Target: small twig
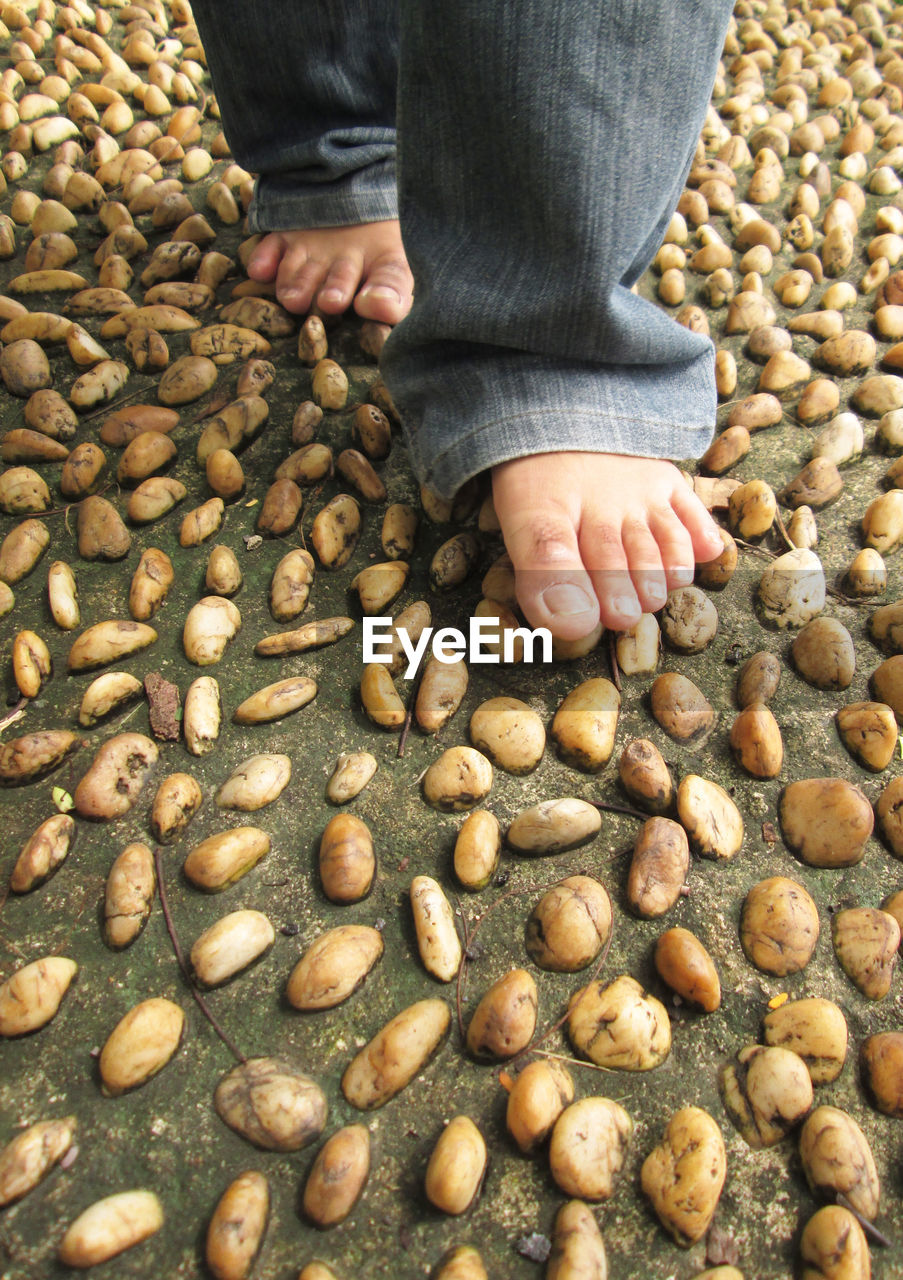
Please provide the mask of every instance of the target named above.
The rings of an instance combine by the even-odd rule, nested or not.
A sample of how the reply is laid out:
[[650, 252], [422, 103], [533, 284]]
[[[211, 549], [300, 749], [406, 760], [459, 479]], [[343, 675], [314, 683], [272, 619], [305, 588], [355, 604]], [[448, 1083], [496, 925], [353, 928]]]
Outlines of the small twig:
[[536, 1049], [532, 1051], [541, 1056], [564, 1062], [576, 1066], [591, 1069], [602, 1072], [606, 1072], [613, 1069], [583, 1060], [580, 1060], [570, 1056], [541, 1049]]
[[424, 671], [426, 665], [421, 665], [412, 684], [405, 718], [397, 750], [397, 758], [402, 758], [412, 723], [416, 701]]
[[617, 813], [633, 817], [645, 822], [647, 821], [650, 815], [630, 807], [609, 802], [595, 801], [586, 801], [601, 811]]
[[773, 560], [778, 558], [778, 553], [772, 551], [764, 547], [757, 544], [751, 543], [740, 538], [735, 537], [734, 541], [738, 547], [757, 553]]
[[[68, 514], [73, 507], [78, 507], [83, 499], [76, 502], [69, 503], [63, 506], [37, 513], [40, 517], [62, 514], [67, 517], [66, 527], [68, 531]], [[84, 496], [99, 496], [114, 486], [115, 482], [110, 480], [93, 494]]]
[[775, 509], [775, 521], [779, 534], [789, 550], [793, 550], [797, 549], [795, 544], [791, 539], [785, 527], [779, 506]]
[[892, 1241], [862, 1214], [857, 1210], [843, 1192], [837, 1191], [835, 1195], [835, 1202], [847, 1210], [854, 1216], [865, 1233], [872, 1238], [875, 1242], [884, 1247], [892, 1247]]
[[162, 859], [160, 846], [155, 846], [154, 856], [160, 902], [166, 925], [179, 967], [193, 997], [204, 1015], [218, 1036], [241, 1064], [247, 1063], [247, 1058], [238, 1048], [217, 1021], [193, 981], [177, 936], [169, 908], [164, 883]]
[[471, 943], [471, 938], [464, 912], [463, 906], [459, 897], [455, 894], [458, 913], [461, 920], [464, 937], [464, 944], [461, 964], [459, 965], [458, 978], [456, 985], [456, 1010], [459, 1033], [462, 1040], [464, 1039], [464, 1028], [463, 1023], [461, 977], [464, 962], [467, 958]]
[[[542, 1033], [534, 1037], [528, 1045], [516, 1056], [515, 1063], [546, 1040], [565, 1023], [570, 1015], [571, 1010], [568, 1006], [562, 1015]], [[585, 985], [584, 990], [590, 986], [596, 979], [601, 971], [608, 957], [613, 937], [613, 924], [612, 922], [607, 939], [602, 949], [599, 959], [593, 969]]]
[[93, 413], [80, 417], [79, 421], [83, 423], [92, 421], [100, 417], [109, 415], [114, 412], [121, 406], [148, 394], [154, 388], [145, 386], [106, 404]]
[[0, 717], [0, 733], [2, 733], [6, 728], [24, 718], [25, 710], [29, 699], [21, 695], [18, 701], [3, 717]]
[[620, 695], [622, 689], [619, 667], [616, 650], [617, 636], [614, 631], [609, 631], [609, 660], [611, 671], [612, 681]]

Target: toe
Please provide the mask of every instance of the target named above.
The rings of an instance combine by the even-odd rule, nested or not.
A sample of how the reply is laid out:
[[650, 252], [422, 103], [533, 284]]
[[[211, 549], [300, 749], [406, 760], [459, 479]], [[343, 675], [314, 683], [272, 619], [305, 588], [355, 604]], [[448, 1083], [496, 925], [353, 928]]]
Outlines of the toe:
[[412, 299], [413, 279], [409, 268], [404, 258], [393, 253], [376, 259], [369, 267], [366, 280], [354, 301], [355, 311], [364, 318], [387, 324], [397, 324], [410, 310]]
[[573, 526], [563, 514], [560, 518], [546, 511], [523, 510], [507, 526], [502, 516], [506, 547], [515, 569], [517, 599], [524, 614], [532, 627], [545, 627], [561, 639], [578, 639], [588, 634], [598, 623], [599, 609], [591, 581], [583, 566]]
[[289, 311], [300, 314], [307, 314], [311, 307], [314, 297], [325, 279], [328, 268], [327, 264], [311, 257], [301, 245], [294, 247], [284, 255], [280, 263], [276, 279], [277, 297], [280, 303]]
[[361, 277], [361, 261], [351, 256], [342, 256], [332, 262], [316, 295], [317, 304], [326, 314], [340, 314], [350, 306]]
[[687, 529], [671, 509], [665, 511], [657, 511], [650, 521], [650, 527], [657, 544], [664, 570], [668, 591], [690, 585], [693, 581], [695, 566], [695, 560], [691, 537]]
[[724, 546], [718, 526], [703, 504], [687, 486], [681, 485], [676, 488], [672, 497], [671, 506], [679, 520], [686, 529], [690, 539], [695, 562], [704, 563], [717, 557], [723, 550]]
[[247, 275], [253, 279], [265, 282], [275, 279], [279, 265], [285, 250], [283, 239], [279, 233], [271, 233], [263, 237], [250, 256], [247, 266]]
[[617, 631], [625, 630], [638, 623], [642, 610], [629, 571], [620, 529], [603, 521], [595, 522], [586, 521], [580, 527], [580, 548], [583, 561], [588, 567], [594, 592], [598, 601], [601, 621], [605, 627]]

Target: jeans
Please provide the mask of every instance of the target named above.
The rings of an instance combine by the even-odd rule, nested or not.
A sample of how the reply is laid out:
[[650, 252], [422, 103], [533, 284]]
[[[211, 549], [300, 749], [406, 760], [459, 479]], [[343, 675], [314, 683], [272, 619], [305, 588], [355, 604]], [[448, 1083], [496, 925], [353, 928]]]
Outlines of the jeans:
[[698, 457], [711, 440], [716, 401], [713, 345], [630, 291], [658, 248], [684, 184], [702, 124], [732, 6], [729, 0], [456, 0], [451, 5], [395, 0], [192, 0], [227, 134], [237, 161], [260, 176], [249, 216], [254, 230], [345, 224], [394, 217], [396, 196], [405, 250], [415, 278], [414, 306], [386, 341], [382, 373], [399, 409], [418, 479], [449, 498], [467, 478], [513, 457], [564, 449], [670, 458]]

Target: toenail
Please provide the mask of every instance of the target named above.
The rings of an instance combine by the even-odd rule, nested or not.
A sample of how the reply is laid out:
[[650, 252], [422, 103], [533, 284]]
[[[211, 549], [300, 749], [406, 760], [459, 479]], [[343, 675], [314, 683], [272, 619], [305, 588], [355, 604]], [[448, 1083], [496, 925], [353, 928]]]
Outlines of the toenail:
[[694, 569], [684, 566], [679, 566], [671, 569], [671, 575], [676, 585], [683, 586], [689, 585], [692, 581], [694, 576]]
[[331, 287], [321, 291], [319, 297], [321, 301], [329, 301], [342, 302], [346, 296], [342, 290], [335, 287]]
[[400, 296], [398, 292], [390, 287], [374, 285], [375, 286], [368, 286], [361, 290], [358, 296], [361, 298], [371, 298], [382, 299], [396, 302], [400, 302]]
[[595, 613], [595, 603], [585, 591], [577, 585], [558, 583], [547, 588], [542, 594], [541, 598], [544, 605], [550, 614], [561, 616], [574, 616], [589, 612]]
[[635, 597], [629, 596], [617, 596], [612, 601], [612, 607], [614, 611], [623, 617], [627, 618], [634, 617], [637, 612], [638, 605]]

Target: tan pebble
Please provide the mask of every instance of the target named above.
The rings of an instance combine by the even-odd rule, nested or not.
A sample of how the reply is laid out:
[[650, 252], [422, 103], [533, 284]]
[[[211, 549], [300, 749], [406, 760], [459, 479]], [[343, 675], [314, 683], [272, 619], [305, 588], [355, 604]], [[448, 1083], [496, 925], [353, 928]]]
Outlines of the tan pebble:
[[370, 1170], [370, 1137], [367, 1128], [361, 1124], [344, 1127], [331, 1136], [317, 1154], [306, 1181], [302, 1197], [302, 1208], [307, 1217], [318, 1227], [325, 1229], [339, 1224], [350, 1214], [362, 1193]]
[[220, 1081], [214, 1093], [214, 1106], [221, 1119], [249, 1142], [265, 1150], [296, 1151], [316, 1141], [325, 1126], [328, 1108], [325, 1096], [317, 1083], [283, 1058], [250, 1058], [233, 1068]]
[[680, 741], [686, 741], [710, 729], [714, 723], [715, 715], [711, 705], [696, 685], [686, 677], [678, 673], [668, 672], [656, 677], [651, 690], [651, 707], [653, 716], [661, 727], [672, 737]]
[[898, 729], [896, 717], [892, 708], [883, 702], [860, 701], [840, 708], [834, 717], [838, 732], [846, 748], [863, 767], [875, 772], [880, 772], [888, 766], [897, 750], [898, 742]]
[[791, 850], [809, 865], [842, 867], [855, 864], [862, 859], [867, 841], [872, 832], [874, 817], [869, 801], [860, 789], [844, 779], [827, 777], [803, 779], [791, 783], [782, 791], [779, 806], [779, 815], [784, 838]]
[[457, 661], [447, 663], [431, 658], [425, 667], [416, 696], [414, 714], [418, 727], [426, 733], [436, 733], [443, 727], [460, 706], [468, 687], [469, 675], [466, 661], [462, 658]]
[[472, 743], [497, 766], [518, 775], [530, 772], [540, 763], [545, 745], [545, 731], [540, 716], [525, 703], [516, 698], [496, 697], [480, 704], [471, 716], [469, 731]]
[[871, 1269], [868, 1245], [865, 1234], [854, 1215], [842, 1206], [827, 1205], [815, 1213], [805, 1225], [800, 1241], [800, 1254], [803, 1264], [801, 1272], [802, 1280], [869, 1280]]
[[222, 917], [200, 935], [191, 948], [190, 961], [198, 980], [206, 987], [218, 986], [227, 981], [256, 961], [270, 948], [275, 940], [275, 931], [270, 921], [262, 912], [245, 908]]
[[163, 1209], [157, 1196], [152, 1191], [137, 1190], [117, 1193], [95, 1202], [81, 1213], [69, 1226], [59, 1246], [58, 1256], [61, 1262], [68, 1266], [84, 1269], [105, 1262], [146, 1239], [162, 1228], [164, 1220]]
[[773, 1046], [749, 1045], [737, 1054], [736, 1062], [726, 1064], [720, 1071], [720, 1088], [726, 1112], [752, 1150], [757, 1150], [777, 1144], [804, 1118], [812, 1105], [813, 1089], [811, 1078], [802, 1059], [789, 1049]]
[[473, 748], [461, 746], [448, 749], [430, 765], [424, 776], [422, 786], [424, 798], [429, 805], [443, 811], [459, 811], [477, 806], [488, 794], [492, 787], [493, 775], [491, 762], [481, 753]]
[[627, 882], [627, 899], [633, 911], [642, 918], [656, 918], [666, 913], [677, 901], [689, 870], [690, 856], [686, 833], [678, 823], [663, 817], [653, 817], [646, 821], [635, 839]]
[[859, 1061], [863, 1081], [873, 1103], [882, 1114], [898, 1117], [903, 1115], [903, 1031], [886, 1031], [869, 1036], [860, 1044]]
[[603, 885], [595, 878], [576, 874], [561, 881], [546, 892], [534, 908], [526, 924], [525, 943], [528, 954], [539, 968], [558, 972], [576, 972], [593, 962], [610, 938], [612, 921], [611, 901]]
[[574, 1099], [574, 1083], [564, 1065], [549, 1059], [538, 1059], [528, 1064], [516, 1077], [509, 1093], [506, 1111], [506, 1127], [522, 1152], [529, 1153], [545, 1140], [563, 1109]]
[[711, 600], [697, 587], [683, 587], [672, 591], [660, 616], [663, 635], [669, 646], [681, 653], [699, 653], [709, 646], [717, 631], [718, 623], [717, 609]]
[[382, 1106], [399, 1092], [421, 1071], [436, 1052], [447, 1035], [451, 1022], [451, 1012], [443, 1000], [430, 999], [417, 1002], [394, 1016], [354, 1058], [343, 1075], [341, 1085], [346, 1100], [358, 1109], [369, 1110]]
[[305, 1011], [335, 1007], [356, 991], [383, 954], [384, 946], [382, 936], [376, 929], [361, 925], [341, 925], [321, 934], [309, 947], [293, 969], [286, 986], [286, 996], [293, 1007]]
[[629, 798], [646, 811], [660, 815], [670, 809], [673, 797], [673, 786], [667, 766], [657, 747], [647, 739], [634, 739], [627, 743], [619, 759], [618, 767], [619, 779]]
[[388, 668], [379, 663], [368, 663], [364, 667], [360, 685], [360, 694], [363, 707], [369, 718], [380, 727], [388, 729], [400, 729], [406, 718], [405, 708], [395, 686]]
[[816, 454], [783, 488], [778, 495], [781, 501], [793, 509], [805, 504], [813, 509], [818, 510], [832, 502], [838, 497], [843, 488], [843, 480], [834, 461], [825, 454]]
[[459, 830], [454, 849], [454, 870], [457, 878], [464, 888], [474, 891], [484, 888], [492, 878], [497, 869], [500, 855], [501, 835], [498, 821], [493, 814], [486, 810], [477, 809], [468, 815]]
[[709, 953], [696, 936], [682, 927], [674, 927], [661, 934], [656, 944], [654, 958], [656, 970], [664, 982], [682, 999], [706, 1012], [712, 1012], [721, 1005], [721, 986], [717, 971]]
[[710, 474], [718, 476], [729, 472], [746, 456], [750, 447], [750, 432], [744, 425], [735, 425], [727, 428], [718, 436], [700, 460], [700, 467]]
[[552, 1246], [547, 1265], [546, 1280], [573, 1280], [580, 1276], [601, 1278], [607, 1276], [607, 1259], [602, 1236], [594, 1215], [588, 1206], [580, 1200], [571, 1200], [562, 1206], [556, 1214], [552, 1237]]
[[780, 628], [803, 626], [824, 609], [826, 592], [825, 574], [820, 561], [813, 551], [806, 549], [797, 549], [780, 555], [766, 567], [761, 576], [757, 592], [757, 598], [764, 620]]
[[783, 407], [777, 397], [767, 392], [759, 392], [748, 396], [731, 407], [728, 417], [728, 427], [744, 427], [750, 434], [778, 424], [783, 419]]
[[529, 973], [522, 969], [512, 969], [493, 984], [483, 996], [472, 1015], [466, 1032], [466, 1046], [471, 1055], [479, 1059], [501, 1060], [513, 1057], [524, 1050], [535, 1032], [537, 1014], [538, 996], [535, 981]]
[[22, 847], [10, 876], [9, 887], [12, 892], [22, 894], [33, 890], [49, 878], [68, 856], [75, 836], [75, 822], [66, 814], [56, 814], [39, 825]]
[[763, 1019], [763, 1038], [767, 1044], [790, 1049], [804, 1061], [814, 1084], [827, 1083], [837, 1078], [842, 1070], [847, 1052], [848, 1034], [846, 1021], [840, 1008], [830, 1000], [816, 997], [788, 1001], [776, 1009], [769, 1011]]
[[661, 1064], [669, 1054], [671, 1046], [671, 1027], [666, 1009], [656, 998], [646, 993], [634, 978], [623, 975], [610, 982], [598, 979], [574, 993], [569, 1002], [568, 1035], [577, 1050], [599, 1066], [632, 1071], [646, 1071]]
[[783, 762], [783, 744], [779, 726], [772, 713], [764, 703], [754, 701], [739, 712], [732, 725], [730, 735], [730, 745], [741, 767], [755, 778], [777, 778]]
[[851, 636], [842, 623], [832, 618], [816, 618], [809, 622], [795, 638], [791, 647], [791, 655], [798, 672], [811, 684], [824, 689], [843, 689], [849, 686], [855, 672], [855, 653]]
[[208, 596], [203, 598], [189, 610], [183, 628], [183, 646], [186, 658], [195, 665], [210, 665], [220, 661], [229, 643], [240, 630], [242, 623], [240, 611], [230, 600], [220, 596]]
[[520, 811], [507, 829], [506, 842], [515, 852], [537, 856], [550, 855], [581, 846], [596, 837], [601, 829], [601, 813], [595, 806], [576, 798], [562, 798], [543, 802]]
[[319, 869], [323, 889], [330, 901], [344, 903], [356, 902], [366, 897], [371, 888], [376, 869], [376, 863], [371, 834], [366, 824], [354, 815], [342, 813], [329, 820], [323, 832], [319, 848]]
[[678, 787], [676, 799], [678, 817], [686, 830], [692, 849], [702, 856], [720, 860], [730, 860], [739, 850], [743, 842], [744, 826], [740, 811], [726, 791], [717, 783], [693, 774], [687, 774]]
[[120, 1020], [105, 1042], [99, 1058], [99, 1068], [104, 1092], [109, 1096], [115, 1096], [145, 1083], [162, 1069], [175, 1053], [181, 1039], [185, 1015], [180, 1007], [167, 999], [151, 998], [136, 1005]]
[[410, 887], [410, 898], [418, 949], [425, 969], [440, 981], [448, 982], [457, 976], [462, 957], [462, 949], [455, 924], [454, 914], [448, 900], [437, 881], [427, 876], [421, 875], [414, 878]]
[[208, 837], [190, 851], [183, 866], [184, 875], [197, 887], [207, 892], [218, 892], [226, 888], [247, 873], [270, 851], [270, 839], [266, 832], [250, 826], [240, 826]]
[[75, 1115], [58, 1119], [39, 1121], [18, 1134], [0, 1150], [0, 1208], [13, 1203], [37, 1186], [72, 1147], [77, 1125]]
[[845, 1196], [854, 1211], [871, 1221], [878, 1215], [880, 1191], [878, 1176], [870, 1146], [861, 1128], [851, 1116], [839, 1108], [823, 1105], [816, 1108], [807, 1119], [800, 1134], [800, 1156], [810, 1189], [832, 1199], [838, 1191]]
[[712, 1221], [726, 1176], [726, 1157], [723, 1140], [717, 1124], [705, 1111], [695, 1107], [687, 1107], [673, 1114], [667, 1125], [662, 1143], [651, 1152], [641, 1168], [641, 1184], [663, 1226], [680, 1246], [686, 1248], [702, 1238]]
[[757, 701], [767, 703], [777, 690], [780, 681], [781, 669], [779, 661], [771, 652], [763, 650], [753, 655], [745, 663], [739, 674], [737, 686], [737, 702], [741, 709]]
[[232, 1181], [218, 1201], [207, 1229], [205, 1244], [205, 1261], [215, 1280], [245, 1280], [249, 1277], [262, 1244], [268, 1218], [270, 1199], [268, 1182], [264, 1175], [256, 1171], [246, 1171]]
[[118, 950], [131, 945], [141, 933], [151, 913], [156, 886], [156, 877], [153, 855], [147, 845], [138, 842], [127, 845], [115, 860], [107, 877], [104, 906], [104, 937], [109, 946]]
[[378, 762], [370, 752], [341, 753], [337, 758], [335, 768], [327, 784], [326, 795], [328, 801], [335, 805], [347, 803], [365, 789], [378, 769]]
[[744, 952], [751, 963], [764, 972], [782, 976], [798, 972], [806, 966], [814, 953], [819, 931], [818, 911], [811, 897], [802, 886], [784, 877], [775, 877], [758, 882], [748, 893], [742, 907], [740, 933]]
[[[641, 614], [639, 622], [633, 627], [617, 635], [616, 652], [619, 668], [624, 675], [636, 675], [654, 672], [658, 664], [661, 642], [661, 633], [656, 615], [649, 613]], [[561, 647], [557, 643], [552, 653], [556, 660], [561, 660]], [[583, 656], [575, 652], [574, 657]]]
[[441, 1211], [453, 1215], [464, 1213], [473, 1203], [481, 1186], [488, 1157], [485, 1141], [474, 1122], [468, 1116], [460, 1115], [453, 1118], [443, 1131], [431, 1154], [425, 1177], [425, 1192], [430, 1202]]
[[878, 909], [860, 907], [837, 911], [832, 918], [832, 939], [836, 956], [845, 973], [866, 998], [873, 1000], [881, 999], [889, 992], [900, 943], [900, 927], [893, 915]]
[[777, 504], [774, 492], [766, 482], [761, 480], [753, 480], [742, 485], [733, 491], [730, 497], [728, 515], [731, 532], [747, 541], [763, 537], [771, 527], [774, 522]]
[[585, 1097], [567, 1106], [555, 1123], [552, 1133], [549, 1152], [550, 1171], [556, 1184], [565, 1194], [596, 1202], [609, 1199], [614, 1193], [617, 1178], [623, 1167], [633, 1126], [630, 1116], [616, 1101], [603, 1097]]

